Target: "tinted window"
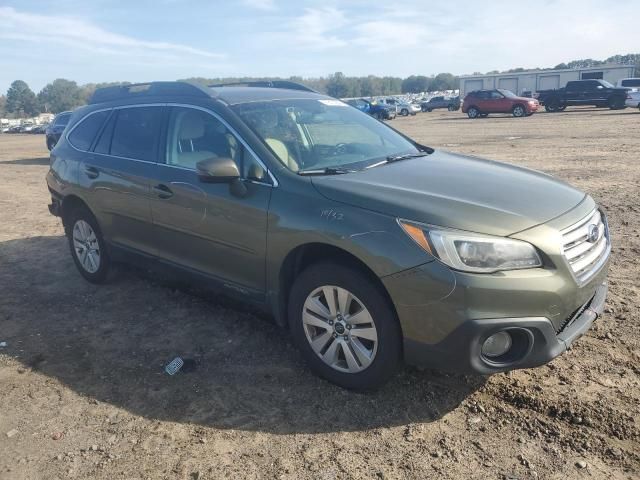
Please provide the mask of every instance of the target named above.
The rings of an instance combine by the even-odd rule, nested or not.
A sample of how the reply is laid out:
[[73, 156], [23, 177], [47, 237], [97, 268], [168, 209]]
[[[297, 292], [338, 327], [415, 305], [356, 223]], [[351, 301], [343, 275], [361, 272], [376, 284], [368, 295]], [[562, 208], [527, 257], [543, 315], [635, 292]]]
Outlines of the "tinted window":
[[61, 114], [55, 117], [54, 124], [54, 125], [59, 126], [66, 126], [71, 116], [71, 113], [64, 113], [66, 114]]
[[88, 115], [75, 126], [68, 138], [70, 143], [76, 148], [80, 150], [87, 151], [91, 146], [96, 135], [99, 131], [102, 125], [110, 113], [109, 111], [102, 111]]
[[117, 113], [114, 113], [107, 122], [101, 133], [99, 138], [94, 148], [94, 152], [102, 154], [109, 154], [112, 136], [115, 123], [117, 117]]
[[110, 155], [149, 161], [155, 161], [157, 157], [156, 152], [159, 133], [162, 120], [162, 107], [137, 107], [135, 108], [125, 108], [117, 111], [117, 118], [114, 129], [111, 144]]
[[622, 80], [621, 85], [623, 87], [640, 87], [640, 79], [625, 79], [627, 80]]

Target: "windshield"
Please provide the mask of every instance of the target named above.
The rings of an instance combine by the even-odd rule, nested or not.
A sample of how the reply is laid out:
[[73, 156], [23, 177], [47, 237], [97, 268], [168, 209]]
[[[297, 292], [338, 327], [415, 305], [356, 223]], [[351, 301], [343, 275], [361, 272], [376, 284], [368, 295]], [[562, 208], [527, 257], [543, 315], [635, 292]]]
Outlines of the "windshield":
[[360, 169], [391, 156], [420, 152], [412, 143], [381, 122], [338, 100], [322, 99], [297, 99], [247, 103], [234, 106], [233, 109], [273, 152], [286, 167], [295, 172], [300, 170], [332, 168]]
[[640, 87], [640, 78], [636, 78], [634, 79], [628, 79], [622, 80], [621, 85], [623, 87]]
[[515, 98], [517, 97], [512, 91], [504, 89], [498, 89], [498, 91], [508, 98]]

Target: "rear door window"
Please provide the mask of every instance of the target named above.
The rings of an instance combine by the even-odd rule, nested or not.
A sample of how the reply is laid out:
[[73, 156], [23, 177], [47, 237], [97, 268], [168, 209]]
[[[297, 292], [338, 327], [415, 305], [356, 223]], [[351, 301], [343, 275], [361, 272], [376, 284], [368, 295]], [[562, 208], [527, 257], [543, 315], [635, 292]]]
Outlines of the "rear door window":
[[88, 115], [75, 126], [68, 137], [69, 142], [76, 148], [83, 151], [88, 151], [93, 143], [94, 139], [102, 126], [104, 122], [109, 115], [110, 111], [99, 111]]
[[134, 107], [119, 109], [112, 136], [110, 154], [115, 156], [146, 161], [157, 161], [158, 141], [162, 122], [163, 108], [159, 106], [148, 106], [143, 107]]
[[622, 80], [621, 85], [623, 87], [631, 88], [640, 87], [640, 78], [636, 79], [628, 79]]
[[56, 126], [66, 126], [71, 116], [71, 113], [67, 113], [63, 114], [59, 114], [55, 119], [54, 124]]

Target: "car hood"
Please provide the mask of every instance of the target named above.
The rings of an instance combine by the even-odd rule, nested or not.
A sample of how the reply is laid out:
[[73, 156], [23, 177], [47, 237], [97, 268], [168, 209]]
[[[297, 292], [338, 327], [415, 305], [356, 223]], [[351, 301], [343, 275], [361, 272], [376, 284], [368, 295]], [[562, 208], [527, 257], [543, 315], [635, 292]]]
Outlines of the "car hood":
[[349, 174], [313, 177], [312, 182], [320, 194], [332, 200], [397, 217], [439, 226], [495, 235], [507, 236], [548, 221], [573, 208], [584, 199], [585, 194], [563, 182], [540, 172], [497, 162], [440, 151], [436, 151], [428, 156], [400, 161]]

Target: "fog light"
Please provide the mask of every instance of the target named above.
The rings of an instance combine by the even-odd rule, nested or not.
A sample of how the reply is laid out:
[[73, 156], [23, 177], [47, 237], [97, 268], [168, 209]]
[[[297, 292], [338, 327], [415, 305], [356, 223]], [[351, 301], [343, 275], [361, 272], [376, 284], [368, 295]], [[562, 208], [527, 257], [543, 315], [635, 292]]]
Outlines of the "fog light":
[[504, 330], [488, 337], [483, 344], [481, 351], [483, 355], [489, 358], [493, 358], [501, 356], [508, 352], [512, 345], [512, 339], [510, 334]]

